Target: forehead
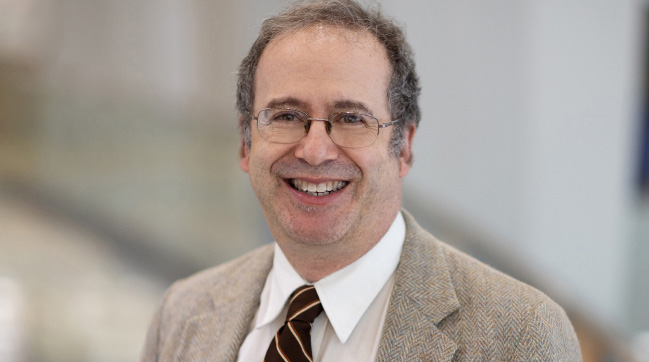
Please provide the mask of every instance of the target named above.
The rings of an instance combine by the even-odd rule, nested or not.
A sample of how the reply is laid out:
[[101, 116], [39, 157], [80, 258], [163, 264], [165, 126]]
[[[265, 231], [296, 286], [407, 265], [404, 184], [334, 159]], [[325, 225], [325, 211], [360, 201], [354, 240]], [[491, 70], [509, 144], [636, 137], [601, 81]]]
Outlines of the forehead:
[[344, 100], [367, 103], [372, 103], [372, 107], [387, 107], [387, 89], [391, 69], [384, 46], [378, 42], [374, 36], [365, 31], [357, 31], [324, 25], [316, 25], [280, 35], [269, 43], [262, 55], [257, 70], [255, 84], [255, 107], [262, 107], [271, 100], [281, 98], [297, 98], [305, 103], [332, 102]]

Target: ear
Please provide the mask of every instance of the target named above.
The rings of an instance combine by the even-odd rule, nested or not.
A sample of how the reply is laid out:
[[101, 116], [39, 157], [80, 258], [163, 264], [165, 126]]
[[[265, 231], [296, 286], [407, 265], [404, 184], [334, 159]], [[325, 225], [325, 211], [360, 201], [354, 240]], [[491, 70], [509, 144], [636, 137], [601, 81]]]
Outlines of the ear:
[[412, 150], [412, 145], [414, 137], [416, 130], [416, 126], [413, 122], [405, 127], [404, 132], [404, 137], [405, 143], [402, 148], [400, 152], [399, 158], [400, 166], [400, 176], [401, 178], [405, 177], [408, 173], [413, 161]]
[[250, 151], [248, 147], [242, 139], [240, 147], [240, 166], [243, 171], [247, 173], [249, 170], [249, 155]]
[[[248, 146], [246, 144], [244, 139], [243, 134], [241, 136], [241, 140], [239, 152], [240, 160], [240, 166], [241, 168], [244, 172], [248, 173], [249, 169], [249, 162], [250, 150]], [[242, 119], [240, 115], [239, 120], [239, 124], [241, 124]]]

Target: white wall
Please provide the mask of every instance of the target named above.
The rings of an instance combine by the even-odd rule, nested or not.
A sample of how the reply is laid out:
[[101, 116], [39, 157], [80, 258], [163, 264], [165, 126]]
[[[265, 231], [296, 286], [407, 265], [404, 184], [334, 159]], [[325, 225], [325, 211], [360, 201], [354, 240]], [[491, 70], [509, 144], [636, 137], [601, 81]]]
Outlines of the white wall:
[[537, 256], [538, 264], [568, 288], [575, 290], [577, 299], [584, 300], [609, 321], [627, 321], [626, 281], [630, 279], [630, 260], [633, 241], [630, 235], [636, 144], [639, 115], [639, 75], [634, 57], [639, 55], [640, 47], [637, 29], [641, 14], [631, 1], [563, 2], [534, 2], [531, 8], [531, 46], [528, 53], [531, 71], [528, 83], [530, 126], [527, 133], [528, 171], [525, 182], [528, 221], [526, 235], [528, 255]]
[[638, 57], [640, 53], [640, 4], [632, 0], [574, 1], [394, 1], [383, 0], [385, 11], [404, 23], [415, 52], [423, 89], [422, 98], [423, 120], [415, 141], [415, 164], [405, 186], [421, 200], [451, 213], [484, 233], [487, 239], [498, 240], [500, 247], [514, 251], [534, 272], [543, 276], [557, 291], [573, 297], [590, 311], [622, 329], [629, 317], [625, 313], [631, 244], [629, 218], [633, 210], [632, 182], [639, 95]]

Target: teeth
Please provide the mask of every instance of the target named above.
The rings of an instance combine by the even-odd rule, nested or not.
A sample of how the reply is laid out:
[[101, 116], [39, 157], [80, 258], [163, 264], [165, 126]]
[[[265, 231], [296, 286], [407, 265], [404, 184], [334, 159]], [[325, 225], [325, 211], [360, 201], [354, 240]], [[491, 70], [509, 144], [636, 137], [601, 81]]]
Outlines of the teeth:
[[291, 183], [293, 187], [306, 193], [313, 196], [322, 196], [341, 189], [346, 186], [348, 182], [344, 181], [330, 181], [317, 184], [304, 181], [303, 180], [293, 179]]

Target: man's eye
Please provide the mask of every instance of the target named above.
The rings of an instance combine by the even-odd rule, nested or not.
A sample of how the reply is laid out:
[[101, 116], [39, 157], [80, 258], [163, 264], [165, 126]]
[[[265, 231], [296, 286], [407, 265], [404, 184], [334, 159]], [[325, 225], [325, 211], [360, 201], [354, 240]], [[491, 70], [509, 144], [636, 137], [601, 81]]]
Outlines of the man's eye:
[[363, 123], [364, 121], [363, 117], [357, 114], [354, 114], [349, 113], [345, 114], [341, 114], [338, 118], [337, 121], [341, 123], [348, 124], [352, 124]]
[[293, 112], [282, 112], [275, 114], [272, 118], [273, 123], [274, 122], [295, 122], [300, 121], [300, 119], [297, 113]]

